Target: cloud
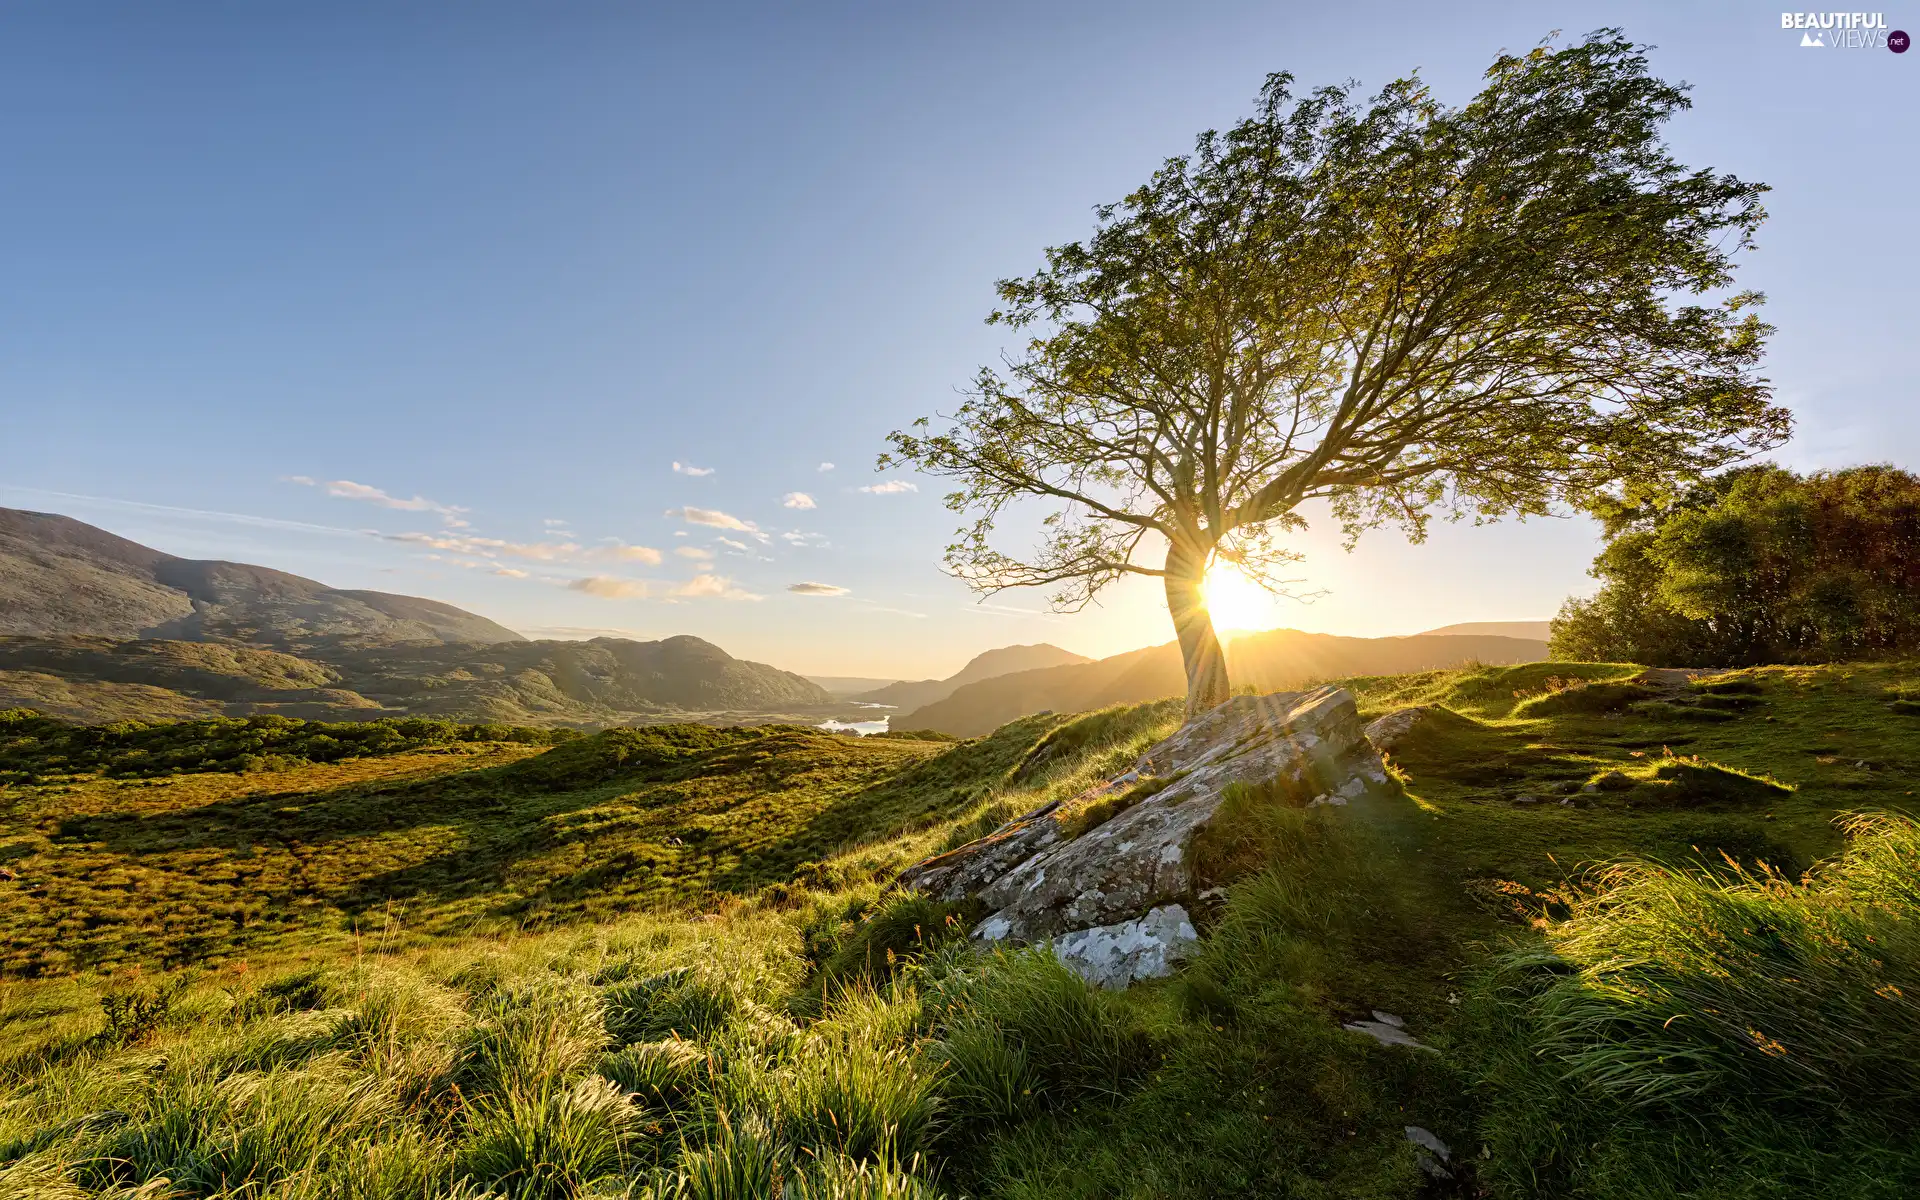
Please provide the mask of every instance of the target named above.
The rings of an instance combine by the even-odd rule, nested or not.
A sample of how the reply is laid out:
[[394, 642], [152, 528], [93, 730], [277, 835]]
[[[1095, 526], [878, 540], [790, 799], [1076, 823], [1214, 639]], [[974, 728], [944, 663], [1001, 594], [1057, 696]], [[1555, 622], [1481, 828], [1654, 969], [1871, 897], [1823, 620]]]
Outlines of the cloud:
[[545, 527], [552, 529], [558, 529], [567, 527], [572, 523], [566, 519], [546, 518], [542, 522]]
[[829, 472], [835, 469], [835, 465], [831, 462], [821, 462], [817, 468], [820, 473]]
[[530, 573], [521, 569], [506, 567], [494, 567], [492, 573], [496, 575], [513, 578], [528, 578]]
[[650, 594], [651, 586], [647, 581], [628, 580], [605, 576], [594, 576], [571, 580], [566, 585], [568, 590], [605, 598], [645, 598]]
[[594, 548], [586, 553], [586, 557], [592, 559], [604, 559], [618, 561], [636, 561], [651, 565], [659, 565], [662, 561], [662, 554], [659, 550], [649, 547], [616, 542], [613, 544]]
[[701, 547], [688, 545], [679, 547], [673, 552], [677, 555], [684, 558], [705, 560], [713, 558], [712, 551]]
[[817, 507], [815, 500], [808, 494], [796, 491], [788, 493], [782, 499], [783, 506], [790, 509], [809, 510]]
[[917, 485], [907, 480], [894, 479], [858, 488], [860, 492], [871, 494], [896, 494], [908, 492], [917, 492]]
[[785, 532], [779, 535], [783, 540], [794, 546], [817, 547], [828, 547], [830, 543], [824, 534], [794, 530]]
[[726, 577], [703, 573], [686, 582], [671, 589], [666, 595], [675, 598], [718, 598], [736, 600], [761, 600], [761, 596], [747, 592], [735, 586], [732, 580]]
[[306, 486], [316, 486], [316, 481], [311, 477], [299, 475], [281, 477], [281, 481]]
[[676, 473], [694, 477], [705, 477], [714, 473], [715, 468], [701, 468], [675, 461], [672, 465], [672, 469]]
[[717, 543], [739, 553], [751, 553], [751, 548], [744, 543], [724, 536], [716, 537]]
[[685, 599], [718, 599], [756, 601], [764, 598], [738, 587], [730, 578], [704, 572], [689, 580], [670, 585], [661, 581], [627, 579], [607, 576], [594, 576], [570, 580], [563, 585], [569, 590], [609, 599], [660, 599], [670, 601]]
[[848, 595], [851, 589], [819, 582], [802, 582], [788, 585], [787, 591], [798, 595], [830, 597]]
[[410, 499], [394, 496], [379, 488], [348, 480], [317, 482], [308, 476], [289, 476], [286, 481], [306, 486], [319, 486], [331, 497], [370, 503], [397, 510], [436, 513], [450, 528], [465, 528], [469, 523], [461, 516], [470, 511], [468, 508], [444, 504], [416, 495]]
[[[390, 534], [367, 530], [371, 536], [388, 541], [489, 558], [504, 556], [550, 562], [568, 561], [582, 557], [605, 557], [604, 550], [584, 551], [582, 546], [571, 542], [514, 543], [503, 540], [455, 533], [433, 534], [414, 532]], [[625, 548], [639, 553], [632, 556], [654, 563], [659, 561], [658, 552], [642, 547]]]
[[764, 542], [767, 536], [754, 524], [721, 511], [689, 506], [665, 510], [665, 516], [672, 518], [679, 518], [689, 523], [749, 534]]

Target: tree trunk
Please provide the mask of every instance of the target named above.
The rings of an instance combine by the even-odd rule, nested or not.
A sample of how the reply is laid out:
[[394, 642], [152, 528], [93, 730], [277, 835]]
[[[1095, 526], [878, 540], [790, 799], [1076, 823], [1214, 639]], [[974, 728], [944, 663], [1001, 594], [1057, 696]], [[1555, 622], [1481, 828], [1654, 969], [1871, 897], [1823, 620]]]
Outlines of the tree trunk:
[[1225, 702], [1231, 694], [1225, 657], [1215, 633], [1202, 588], [1208, 557], [1205, 551], [1197, 552], [1176, 543], [1170, 548], [1166, 562], [1165, 589], [1170, 612], [1180, 644], [1187, 681], [1186, 715], [1189, 720]]

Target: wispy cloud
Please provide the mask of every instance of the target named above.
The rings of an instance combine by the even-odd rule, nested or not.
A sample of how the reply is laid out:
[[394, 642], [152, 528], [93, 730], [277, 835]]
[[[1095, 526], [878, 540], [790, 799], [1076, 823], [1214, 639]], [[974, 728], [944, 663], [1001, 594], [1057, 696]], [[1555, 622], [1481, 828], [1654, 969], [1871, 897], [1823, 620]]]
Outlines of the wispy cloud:
[[493, 567], [493, 574], [511, 578], [529, 578], [530, 572], [521, 569], [506, 567]]
[[825, 535], [815, 532], [805, 532], [797, 530], [783, 532], [779, 535], [783, 540], [795, 546], [821, 548], [829, 546], [830, 542]]
[[739, 553], [752, 553], [751, 548], [744, 543], [724, 536], [720, 536], [715, 539], [717, 543]]
[[813, 497], [806, 493], [796, 491], [787, 493], [782, 500], [783, 506], [790, 509], [807, 510], [815, 509], [817, 505]]
[[833, 597], [847, 595], [851, 589], [825, 583], [809, 581], [791, 584], [785, 589], [791, 593], [808, 596]]
[[740, 519], [722, 511], [690, 506], [666, 509], [666, 517], [680, 519], [689, 523], [744, 533], [764, 542], [768, 536], [754, 523]]
[[702, 468], [676, 461], [672, 463], [672, 468], [675, 473], [695, 477], [704, 477], [714, 474], [715, 468]]
[[689, 580], [677, 583], [653, 580], [637, 580], [606, 576], [594, 576], [570, 580], [563, 585], [569, 590], [608, 599], [656, 599], [670, 602], [685, 599], [717, 599], [755, 601], [764, 598], [737, 586], [730, 578], [709, 573], [702, 573]]
[[678, 547], [674, 552], [677, 556], [690, 559], [703, 560], [710, 560], [713, 556], [712, 551], [702, 547], [687, 545]]
[[756, 601], [764, 598], [738, 587], [727, 577], [703, 573], [684, 583], [675, 586], [667, 594], [669, 598], [718, 598], [722, 599]]
[[616, 561], [660, 565], [662, 553], [655, 548], [617, 543], [588, 548], [573, 542], [548, 542], [522, 543], [450, 532], [438, 534], [408, 532], [395, 534], [367, 531], [370, 535], [383, 540], [487, 558], [510, 557], [546, 562]]
[[444, 504], [418, 495], [408, 498], [395, 496], [380, 488], [348, 480], [319, 481], [307, 476], [287, 476], [285, 481], [305, 486], [320, 487], [327, 495], [338, 498], [374, 504], [394, 510], [435, 513], [449, 528], [463, 528], [469, 526], [463, 515], [471, 510], [464, 507]]
[[820, 473], [829, 472], [835, 470], [835, 464], [831, 462], [821, 462], [817, 468]]
[[871, 485], [863, 486], [857, 489], [863, 493], [884, 495], [919, 491], [917, 485], [907, 480], [894, 479]]
[[636, 561], [651, 565], [659, 565], [662, 560], [662, 553], [655, 548], [638, 545], [631, 545], [615, 541], [610, 544], [593, 548], [584, 556], [590, 559], [621, 561]]
[[646, 598], [650, 593], [652, 586], [648, 581], [630, 580], [604, 576], [593, 576], [573, 580], [566, 584], [568, 590], [605, 598]]

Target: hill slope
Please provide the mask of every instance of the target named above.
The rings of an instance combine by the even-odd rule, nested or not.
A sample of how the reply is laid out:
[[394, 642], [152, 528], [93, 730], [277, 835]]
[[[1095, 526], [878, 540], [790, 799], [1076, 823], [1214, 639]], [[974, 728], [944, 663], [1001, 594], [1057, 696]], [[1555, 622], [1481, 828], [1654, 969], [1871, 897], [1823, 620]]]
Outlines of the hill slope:
[[334, 641], [310, 647], [303, 656], [231, 644], [74, 636], [61, 638], [0, 638], [0, 707], [23, 707], [82, 722], [273, 714], [310, 719], [352, 720], [404, 715], [536, 725], [596, 725], [658, 720], [688, 713], [796, 712], [833, 702], [829, 693], [797, 675], [733, 657], [713, 644], [686, 635], [648, 643], [616, 639], [465, 644], [403, 643], [369, 646]]
[[1091, 662], [1087, 657], [1045, 643], [997, 648], [977, 655], [953, 676], [939, 680], [901, 681], [853, 697], [855, 701], [890, 705], [900, 712], [907, 712], [945, 699], [959, 688], [973, 683], [1014, 673]]
[[[1177, 645], [1170, 643], [1092, 662], [1015, 673], [962, 686], [946, 698], [893, 718], [895, 729], [929, 729], [961, 736], [976, 736], [1022, 716], [1043, 711], [1079, 711], [1123, 703], [1136, 703], [1185, 693], [1185, 680]], [[1239, 638], [1228, 646], [1229, 669], [1235, 685], [1263, 692], [1296, 688], [1309, 680], [1425, 670], [1468, 663], [1511, 664], [1546, 658], [1545, 642], [1488, 636], [1428, 636], [1370, 639], [1276, 630]]]
[[[1755, 669], [1689, 682], [1622, 664], [1542, 663], [1346, 681], [1368, 717], [1420, 703], [1392, 752], [1408, 796], [1375, 808], [1293, 807], [1282, 795], [1232, 797], [1235, 873], [1197, 925], [1201, 944], [1162, 986], [1094, 992], [1047, 955], [974, 952], [968, 912], [883, 887], [893, 868], [1110, 776], [1176, 721], [1177, 703], [1028, 720], [964, 745], [676, 726], [565, 740], [546, 752], [481, 730], [254, 726], [79, 732], [10, 716], [0, 744], [0, 960], [8, 979], [0, 1019], [0, 1195], [73, 1196], [168, 1189], [190, 1195], [512, 1196], [1313, 1197], [1896, 1197], [1920, 1192], [1915, 868], [1920, 666], [1886, 663]], [[328, 761], [155, 775], [154, 741], [190, 765], [201, 734], [232, 750], [254, 736]]]
[[0, 507], [0, 634], [43, 636], [90, 635], [124, 638], [145, 637], [188, 641], [235, 640], [291, 649], [326, 638], [368, 642], [507, 642], [524, 640], [520, 634], [479, 616], [437, 601], [370, 591], [334, 589], [304, 577], [246, 564], [177, 558], [65, 516]]

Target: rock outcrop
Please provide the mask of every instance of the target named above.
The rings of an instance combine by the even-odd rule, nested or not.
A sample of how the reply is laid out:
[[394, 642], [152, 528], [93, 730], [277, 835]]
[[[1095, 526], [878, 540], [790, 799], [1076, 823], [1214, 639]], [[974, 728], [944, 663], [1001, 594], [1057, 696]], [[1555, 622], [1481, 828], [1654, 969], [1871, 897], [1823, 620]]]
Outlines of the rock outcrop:
[[[1194, 852], [1236, 784], [1255, 802], [1302, 806], [1341, 805], [1392, 785], [1378, 754], [1368, 742], [1350, 693], [1330, 686], [1310, 692], [1238, 697], [1196, 719], [1150, 750], [1129, 770], [1067, 802], [1044, 806], [967, 845], [909, 868], [898, 881], [903, 886], [952, 902], [975, 897], [991, 911], [972, 931], [976, 941], [1051, 945], [1056, 956], [1091, 981], [1111, 987], [1166, 974], [1197, 943], [1189, 908], [1214, 883]], [[1094, 803], [1123, 806], [1117, 814], [1074, 837], [1067, 834], [1075, 814]]]

